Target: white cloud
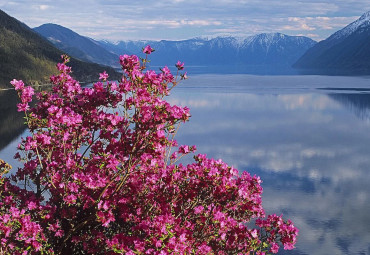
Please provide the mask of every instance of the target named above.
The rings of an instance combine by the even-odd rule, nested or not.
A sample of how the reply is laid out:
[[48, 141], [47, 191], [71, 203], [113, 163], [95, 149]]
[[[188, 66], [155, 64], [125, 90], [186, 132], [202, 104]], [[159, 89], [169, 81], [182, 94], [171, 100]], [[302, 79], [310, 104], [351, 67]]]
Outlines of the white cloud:
[[51, 7], [48, 5], [41, 5], [40, 4], [39, 9], [44, 11], [45, 10], [49, 9]]
[[[160, 39], [178, 39], [190, 38], [200, 36], [210, 36], [225, 35], [244, 36], [266, 32], [280, 32], [292, 35], [302, 34], [311, 35], [318, 39], [323, 39], [332, 33], [358, 18], [364, 12], [370, 9], [370, 2], [363, 0], [356, 1], [330, 0], [311, 1], [307, 0], [298, 1], [288, 0], [284, 1], [266, 0], [210, 0], [205, 2], [198, 0], [172, 0], [159, 1], [149, 0], [144, 4], [137, 1], [119, 0], [73, 1], [69, 0], [62, 2], [46, 0], [30, 0], [8, 1], [0, 0], [0, 6], [6, 12], [32, 27], [51, 22], [66, 26], [83, 35], [96, 35], [98, 40], [103, 38], [99, 36], [106, 36], [104, 39], [145, 39], [156, 36]], [[37, 7], [30, 10], [29, 6]]]

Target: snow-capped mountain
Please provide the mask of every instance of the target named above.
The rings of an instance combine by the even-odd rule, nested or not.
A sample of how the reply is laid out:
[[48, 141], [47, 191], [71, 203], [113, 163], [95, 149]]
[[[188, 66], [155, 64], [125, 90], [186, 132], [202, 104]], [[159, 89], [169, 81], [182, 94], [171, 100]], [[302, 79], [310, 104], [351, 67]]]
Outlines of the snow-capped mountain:
[[342, 40], [346, 38], [350, 35], [356, 31], [360, 29], [365, 28], [370, 26], [370, 11], [365, 13], [359, 18], [359, 19], [346, 26], [346, 27], [336, 32], [330, 36], [327, 40]]
[[291, 66], [299, 57], [303, 55], [306, 50], [310, 48], [316, 44], [316, 42], [306, 37], [294, 36], [288, 36], [283, 34], [277, 33], [273, 33], [269, 34], [261, 34], [254, 36], [246, 38], [240, 50], [240, 54], [242, 58], [247, 64], [274, 65], [278, 65]]
[[129, 53], [136, 54], [140, 54], [144, 46], [149, 44], [156, 50], [150, 57], [152, 65], [168, 65], [176, 62], [180, 60], [191, 66], [227, 66], [232, 68], [251, 67], [255, 68], [257, 66], [261, 68], [267, 66], [271, 67], [276, 66], [289, 68], [301, 55], [317, 43], [310, 38], [297, 36], [290, 36], [278, 33], [262, 34], [245, 38], [228, 37], [204, 38], [196, 38], [179, 41], [124, 41], [117, 43], [110, 43], [106, 41], [100, 41], [101, 45], [110, 51], [116, 54], [125, 54]]
[[126, 41], [110, 42], [106, 40], [98, 41], [82, 36], [67, 28], [53, 24], [46, 24], [33, 29], [43, 36], [60, 49], [77, 58], [84, 60], [112, 66], [117, 66], [118, 62], [118, 56], [124, 54], [131, 54], [142, 55], [142, 49], [149, 44], [156, 50], [150, 57], [150, 66], [156, 66], [173, 65], [179, 60], [184, 62], [188, 66], [217, 67], [217, 72], [221, 71], [243, 72], [263, 70], [273, 69], [273, 72], [278, 73], [278, 70], [287, 69], [310, 48], [317, 43], [308, 37], [290, 36], [278, 33], [261, 34], [244, 38], [230, 37], [202, 38], [194, 38], [186, 40], [176, 41], [170, 41], [166, 40], [158, 41]]
[[309, 70], [310, 73], [346, 74], [350, 75], [355, 74], [370, 74], [370, 12], [367, 12], [358, 19], [340, 30], [336, 32], [326, 39], [320, 42], [306, 52], [293, 66], [303, 70]]

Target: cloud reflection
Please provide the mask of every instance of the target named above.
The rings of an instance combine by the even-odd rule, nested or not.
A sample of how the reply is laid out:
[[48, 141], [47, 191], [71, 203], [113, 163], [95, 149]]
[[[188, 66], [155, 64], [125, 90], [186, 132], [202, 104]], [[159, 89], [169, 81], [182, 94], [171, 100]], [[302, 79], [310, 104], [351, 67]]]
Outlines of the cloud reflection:
[[290, 254], [370, 254], [370, 232], [368, 228], [370, 221], [370, 174], [370, 136], [369, 127], [357, 112], [367, 111], [369, 105], [360, 102], [356, 96], [334, 96], [316, 92], [284, 93], [290, 90], [284, 90], [280, 93], [218, 93], [205, 90], [194, 93], [185, 89], [177, 94], [174, 102], [189, 106], [193, 117], [179, 133], [178, 140], [180, 144], [197, 144], [198, 152], [207, 154], [211, 157], [220, 158], [241, 170], [247, 170], [262, 177], [264, 190], [264, 203], [268, 212], [281, 212], [293, 219], [301, 230], [298, 245], [298, 250]]

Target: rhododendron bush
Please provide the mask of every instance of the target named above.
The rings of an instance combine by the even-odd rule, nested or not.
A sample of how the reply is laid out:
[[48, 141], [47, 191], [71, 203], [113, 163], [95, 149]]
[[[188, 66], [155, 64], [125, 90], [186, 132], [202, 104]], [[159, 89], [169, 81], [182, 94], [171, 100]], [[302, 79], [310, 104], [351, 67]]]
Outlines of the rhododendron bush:
[[[115, 82], [108, 81], [108, 74], [104, 72], [93, 86], [84, 88], [70, 76], [71, 70], [67, 65], [68, 57], [63, 56], [63, 62], [57, 65], [60, 74], [50, 77], [53, 84], [52, 91], [37, 93], [35, 107], [30, 106], [34, 93], [33, 89], [16, 80], [11, 82], [20, 95], [19, 111], [24, 111], [31, 135], [23, 139], [15, 156], [24, 163], [12, 176], [4, 175], [11, 167], [0, 160], [0, 239], [1, 245], [0, 254], [207, 254], [259, 254], [276, 253], [280, 247], [293, 250], [298, 232], [291, 221], [275, 215], [265, 216], [261, 200], [262, 190], [260, 178], [240, 171], [219, 160], [210, 159], [201, 154], [194, 156], [194, 162], [185, 166], [177, 161], [184, 156], [195, 152], [196, 146], [178, 145], [174, 137], [180, 125], [190, 119], [189, 108], [169, 104], [165, 99], [180, 80], [185, 79], [183, 62], [176, 63], [177, 75], [173, 75], [167, 66], [157, 72], [146, 70], [147, 58], [141, 60], [136, 56], [122, 55], [120, 59], [123, 72], [122, 80]], [[148, 46], [143, 51], [147, 56], [154, 50]]]

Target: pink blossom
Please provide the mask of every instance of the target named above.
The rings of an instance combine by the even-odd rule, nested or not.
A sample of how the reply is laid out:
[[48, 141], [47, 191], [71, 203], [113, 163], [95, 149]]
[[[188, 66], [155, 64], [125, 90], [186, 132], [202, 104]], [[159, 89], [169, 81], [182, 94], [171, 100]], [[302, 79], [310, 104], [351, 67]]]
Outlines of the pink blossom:
[[178, 61], [175, 66], [176, 66], [178, 70], [183, 70], [184, 68], [184, 63], [182, 63], [179, 61]]
[[37, 208], [37, 204], [35, 202], [31, 201], [30, 203], [29, 201], [28, 208], [30, 210], [32, 210]]
[[104, 72], [99, 74], [99, 79], [105, 81], [107, 80], [109, 76], [106, 72], [105, 70]]
[[30, 108], [28, 104], [29, 103], [19, 103], [18, 105], [17, 103], [18, 112], [24, 112], [29, 110]]
[[151, 54], [154, 50], [152, 49], [150, 45], [148, 45], [143, 49], [143, 53], [147, 54]]
[[200, 205], [200, 206], [195, 207], [194, 209], [194, 213], [196, 214], [200, 214], [204, 209], [204, 207]]
[[32, 99], [33, 94], [34, 96], [34, 89], [32, 87], [28, 86], [26, 87], [24, 87], [22, 93], [21, 99], [26, 98], [27, 98], [27, 102], [30, 102]]
[[181, 80], [185, 80], [188, 79], [187, 72], [184, 73], [179, 76], [181, 76]]
[[64, 198], [64, 201], [68, 204], [72, 204], [76, 202], [77, 197], [75, 195], [71, 194], [67, 196]]
[[275, 254], [278, 253], [279, 249], [279, 247], [277, 243], [273, 242], [271, 246], [270, 251]]
[[258, 239], [258, 233], [256, 229], [253, 229], [251, 232], [251, 236], [256, 239], [257, 237]]
[[179, 153], [181, 153], [186, 154], [190, 152], [189, 146], [187, 145], [182, 145], [184, 146], [180, 146], [179, 149]]
[[15, 79], [14, 79], [10, 82], [15, 88], [15, 90], [22, 90], [24, 88], [24, 84], [22, 80], [19, 80], [19, 81]]

